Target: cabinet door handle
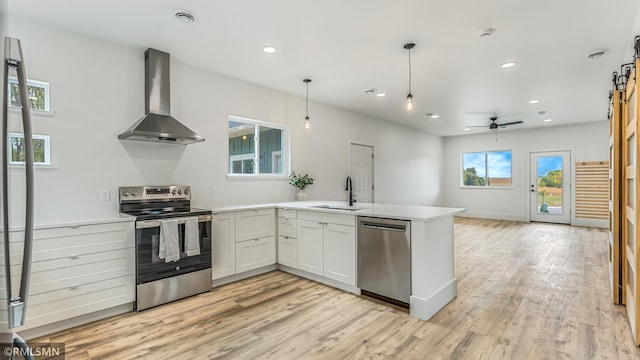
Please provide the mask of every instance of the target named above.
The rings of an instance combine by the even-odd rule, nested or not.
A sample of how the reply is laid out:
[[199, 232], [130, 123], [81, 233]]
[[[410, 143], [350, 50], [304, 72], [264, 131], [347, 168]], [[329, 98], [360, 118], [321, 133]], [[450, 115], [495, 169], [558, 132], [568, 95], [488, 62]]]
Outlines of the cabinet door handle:
[[76, 290], [80, 287], [78, 286], [73, 286], [68, 288], [70, 289], [68, 290]]
[[75, 255], [68, 257], [73, 260], [77, 259], [80, 257], [78, 255]]

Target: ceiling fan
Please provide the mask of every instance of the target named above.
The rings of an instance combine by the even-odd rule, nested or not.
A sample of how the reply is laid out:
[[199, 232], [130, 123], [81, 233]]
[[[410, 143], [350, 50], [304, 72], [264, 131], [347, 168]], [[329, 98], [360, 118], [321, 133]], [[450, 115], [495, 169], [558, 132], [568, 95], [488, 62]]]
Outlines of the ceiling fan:
[[488, 127], [491, 131], [495, 131], [496, 133], [496, 142], [497, 140], [497, 130], [500, 128], [507, 128], [505, 127], [512, 125], [521, 124], [524, 122], [520, 120], [504, 123], [497, 123], [498, 118], [497, 116], [493, 116], [489, 118], [491, 122], [489, 125], [477, 126], [467, 126], [467, 128], [478, 127], [486, 128]]

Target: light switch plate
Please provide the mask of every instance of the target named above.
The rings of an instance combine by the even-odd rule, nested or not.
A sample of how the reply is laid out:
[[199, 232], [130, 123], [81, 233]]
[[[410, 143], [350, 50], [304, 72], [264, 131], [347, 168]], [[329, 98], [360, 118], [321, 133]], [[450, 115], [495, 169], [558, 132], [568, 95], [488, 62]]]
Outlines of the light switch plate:
[[108, 189], [102, 189], [100, 195], [100, 199], [103, 201], [109, 201], [110, 199], [110, 190]]

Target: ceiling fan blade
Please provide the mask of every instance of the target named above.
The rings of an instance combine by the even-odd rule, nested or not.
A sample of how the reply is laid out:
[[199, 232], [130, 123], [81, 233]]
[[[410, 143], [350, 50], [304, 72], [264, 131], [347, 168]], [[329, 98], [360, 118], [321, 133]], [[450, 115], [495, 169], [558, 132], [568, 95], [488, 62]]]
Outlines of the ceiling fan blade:
[[498, 124], [498, 126], [503, 127], [510, 125], [521, 124], [524, 122], [522, 121], [513, 121], [515, 122], [510, 122], [506, 123]]

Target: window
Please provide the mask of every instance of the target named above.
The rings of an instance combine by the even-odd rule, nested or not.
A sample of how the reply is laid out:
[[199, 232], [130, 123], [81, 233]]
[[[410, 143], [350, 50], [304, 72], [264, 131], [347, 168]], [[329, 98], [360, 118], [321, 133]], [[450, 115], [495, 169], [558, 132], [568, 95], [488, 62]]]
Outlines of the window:
[[[50, 140], [49, 136], [41, 135], [32, 135], [33, 142], [34, 156], [34, 164], [39, 165], [50, 165]], [[24, 134], [10, 133], [9, 136], [10, 144], [9, 144], [11, 152], [10, 164], [25, 164], [25, 149]]]
[[469, 187], [483, 186], [496, 187], [508, 187], [512, 186], [512, 154], [510, 149], [503, 151], [479, 152], [462, 153], [462, 173], [461, 180], [462, 186]]
[[287, 175], [289, 154], [288, 153], [288, 130], [286, 126], [231, 116], [229, 116], [228, 125], [229, 157], [229, 167], [228, 171], [230, 175]]
[[[49, 102], [49, 83], [35, 80], [27, 80], [27, 86], [29, 103], [32, 110], [46, 111], [50, 111]], [[9, 88], [7, 92], [9, 99], [9, 105], [12, 107], [21, 107], [19, 89], [17, 78], [13, 77], [9, 77]]]

